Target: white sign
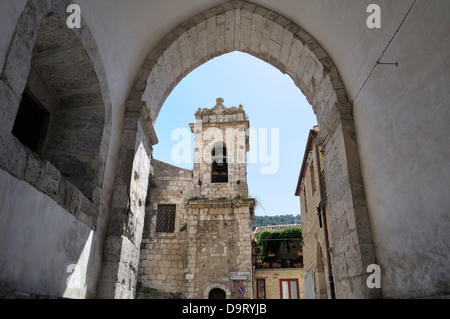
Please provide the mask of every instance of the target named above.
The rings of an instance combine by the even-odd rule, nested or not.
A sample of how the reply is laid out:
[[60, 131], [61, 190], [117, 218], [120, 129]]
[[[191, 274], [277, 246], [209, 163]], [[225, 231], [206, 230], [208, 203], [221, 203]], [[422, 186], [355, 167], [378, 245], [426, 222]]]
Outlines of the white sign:
[[233, 280], [246, 280], [246, 281], [250, 280], [250, 272], [231, 272], [230, 275], [230, 279]]

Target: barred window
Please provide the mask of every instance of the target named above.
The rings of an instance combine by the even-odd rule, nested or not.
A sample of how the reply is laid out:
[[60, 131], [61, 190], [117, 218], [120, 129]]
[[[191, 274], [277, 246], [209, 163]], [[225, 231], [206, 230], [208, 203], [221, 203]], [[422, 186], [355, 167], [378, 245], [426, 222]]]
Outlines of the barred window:
[[266, 299], [266, 286], [265, 279], [258, 279], [256, 280], [257, 284], [257, 299]]
[[175, 221], [176, 205], [170, 204], [159, 204], [158, 206], [157, 215], [156, 228], [156, 232], [162, 232], [173, 233], [175, 228]]

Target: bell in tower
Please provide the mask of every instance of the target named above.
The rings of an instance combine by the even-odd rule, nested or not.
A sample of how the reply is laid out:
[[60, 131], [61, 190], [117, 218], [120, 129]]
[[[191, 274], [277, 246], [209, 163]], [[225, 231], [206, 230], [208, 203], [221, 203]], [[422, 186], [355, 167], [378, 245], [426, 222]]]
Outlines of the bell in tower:
[[192, 132], [194, 133], [195, 153], [194, 158], [194, 177], [198, 182], [198, 186], [202, 186], [198, 190], [198, 195], [207, 198], [225, 198], [244, 197], [248, 196], [246, 158], [246, 154], [249, 150], [249, 140], [248, 136], [249, 126], [249, 122], [242, 106], [228, 108], [223, 105], [224, 99], [218, 98], [214, 107], [210, 109], [209, 108], [199, 109], [195, 114], [195, 123], [190, 124]]

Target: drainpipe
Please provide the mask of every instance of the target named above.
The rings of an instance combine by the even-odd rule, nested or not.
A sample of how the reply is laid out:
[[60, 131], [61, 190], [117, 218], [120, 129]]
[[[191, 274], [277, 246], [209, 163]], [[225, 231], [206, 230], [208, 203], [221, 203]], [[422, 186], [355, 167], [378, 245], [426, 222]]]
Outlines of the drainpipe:
[[320, 157], [319, 149], [317, 145], [315, 145], [315, 149], [317, 161], [317, 167], [319, 174], [319, 186], [320, 196], [321, 200], [318, 207], [317, 207], [319, 218], [322, 217], [322, 223], [324, 232], [326, 255], [327, 261], [328, 275], [330, 290], [330, 295], [331, 299], [336, 299], [335, 294], [334, 281], [332, 273], [331, 257], [330, 255], [328, 233], [326, 215], [326, 211], [324, 208], [326, 201], [325, 189], [325, 185], [322, 180], [321, 168]]

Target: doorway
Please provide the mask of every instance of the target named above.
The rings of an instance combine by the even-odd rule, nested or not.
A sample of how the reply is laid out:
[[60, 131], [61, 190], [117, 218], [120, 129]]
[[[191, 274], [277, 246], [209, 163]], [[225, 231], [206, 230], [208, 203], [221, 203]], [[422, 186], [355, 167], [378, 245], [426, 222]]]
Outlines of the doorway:
[[209, 294], [209, 299], [226, 299], [226, 292], [223, 290], [219, 288], [214, 288], [216, 289], [212, 289]]

